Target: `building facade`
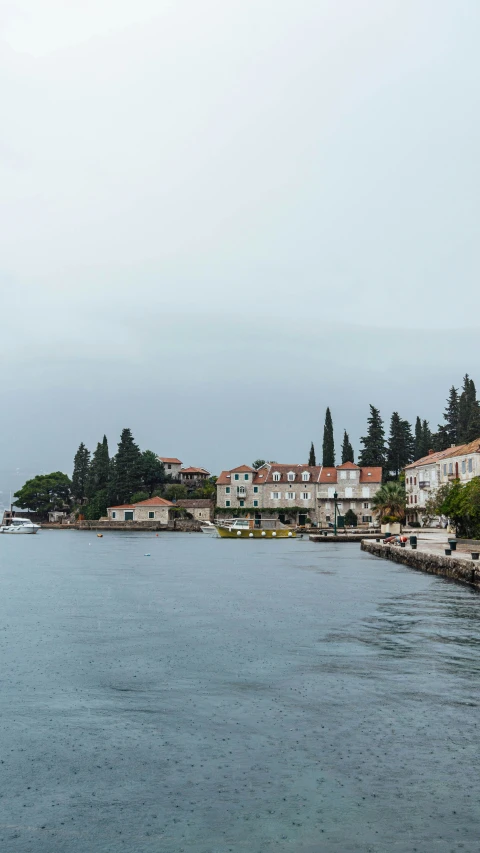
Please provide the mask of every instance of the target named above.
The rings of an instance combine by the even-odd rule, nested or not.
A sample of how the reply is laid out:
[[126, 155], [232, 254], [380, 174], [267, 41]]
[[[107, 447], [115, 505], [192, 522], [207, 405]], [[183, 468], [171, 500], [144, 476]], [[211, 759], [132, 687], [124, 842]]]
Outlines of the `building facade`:
[[165, 474], [170, 476], [175, 480], [179, 479], [179, 475], [183, 463], [177, 458], [165, 457], [156, 456], [158, 460], [163, 463], [165, 470]]
[[334, 521], [334, 495], [337, 494], [337, 515], [345, 515], [349, 508], [356, 514], [358, 526], [367, 526], [375, 521], [371, 505], [371, 499], [381, 486], [382, 468], [361, 468], [352, 462], [332, 468], [302, 464], [287, 464], [267, 463], [257, 470], [245, 465], [221, 473], [217, 481], [217, 506], [223, 509], [250, 509], [258, 516], [268, 517], [268, 511], [285, 509], [296, 516], [297, 523], [302, 524], [310, 522], [320, 526], [326, 526]]
[[405, 468], [405, 479], [407, 510], [407, 522], [421, 523], [428, 518], [427, 507], [428, 500], [432, 497], [440, 486], [458, 479], [462, 483], [466, 483], [474, 477], [480, 476], [480, 438], [465, 445], [453, 446], [446, 450], [438, 452], [431, 451], [428, 455], [412, 463]]
[[203, 522], [211, 520], [213, 517], [213, 501], [206, 499], [178, 499], [175, 505], [183, 508], [192, 515], [195, 520]]
[[168, 500], [158, 497], [154, 497], [141, 502], [110, 507], [107, 510], [109, 520], [116, 521], [153, 521], [161, 524], [168, 525], [170, 520], [170, 510], [174, 505]]
[[182, 468], [179, 473], [180, 482], [187, 486], [195, 486], [200, 485], [206, 481], [210, 477], [210, 473], [206, 469], [194, 467], [189, 467], [185, 468]]

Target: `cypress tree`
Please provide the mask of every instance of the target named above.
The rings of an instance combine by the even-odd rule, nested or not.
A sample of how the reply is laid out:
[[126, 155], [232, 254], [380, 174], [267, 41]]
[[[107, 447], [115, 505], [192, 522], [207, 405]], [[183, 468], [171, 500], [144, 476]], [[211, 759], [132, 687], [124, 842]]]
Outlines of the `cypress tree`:
[[438, 451], [448, 449], [450, 446], [458, 443], [459, 402], [458, 391], [453, 385], [450, 390], [446, 408], [443, 417], [446, 424], [439, 425], [437, 433], [435, 437], [435, 449]]
[[342, 448], [341, 460], [343, 464], [347, 462], [354, 462], [354, 453], [352, 445], [351, 445], [348, 433], [344, 429], [344, 434]]
[[385, 460], [386, 456], [385, 445], [385, 435], [383, 422], [381, 418], [379, 410], [370, 404], [370, 415], [368, 419], [368, 425], [367, 436], [360, 438], [363, 445], [359, 458], [359, 465], [368, 467], [375, 466], [385, 467]]
[[417, 460], [421, 458], [426, 454], [423, 453], [424, 443], [424, 438], [422, 424], [421, 419], [417, 415], [415, 424], [414, 443], [414, 460]]
[[72, 478], [72, 486], [71, 488], [74, 499], [80, 502], [84, 501], [87, 495], [90, 460], [90, 453], [82, 441], [74, 458], [74, 468]]
[[335, 461], [334, 439], [333, 428], [333, 424], [330, 409], [327, 407], [326, 411], [323, 438], [323, 444], [322, 448], [323, 452], [323, 466], [328, 467], [335, 467]]
[[432, 448], [432, 434], [430, 430], [428, 421], [423, 419], [422, 426], [422, 457], [427, 456]]
[[308, 464], [310, 466], [316, 466], [316, 459], [314, 445], [312, 441], [311, 445]]
[[115, 460], [115, 475], [117, 500], [121, 503], [125, 503], [129, 502], [132, 494], [141, 490], [142, 484], [142, 455], [138, 446], [134, 441], [130, 428], [125, 428], [122, 432]]

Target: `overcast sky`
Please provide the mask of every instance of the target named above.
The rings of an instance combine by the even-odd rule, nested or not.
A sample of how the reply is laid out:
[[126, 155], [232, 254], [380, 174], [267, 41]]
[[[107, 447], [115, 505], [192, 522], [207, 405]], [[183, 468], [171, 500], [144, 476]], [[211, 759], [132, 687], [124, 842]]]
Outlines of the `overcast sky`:
[[0, 139], [0, 267], [1, 325], [0, 470], [71, 470], [73, 454], [82, 439], [92, 448], [105, 431], [114, 450], [122, 426], [130, 426], [140, 446], [217, 471], [261, 456], [287, 462], [305, 461], [311, 439], [320, 451], [325, 407], [330, 404], [339, 441], [346, 426], [357, 450], [371, 401], [388, 421], [393, 408], [412, 420], [417, 413], [437, 424], [449, 386], [469, 371], [479, 384], [479, 73], [480, 4], [475, 0], [108, 0], [9, 0], [0, 9], [1, 134]]

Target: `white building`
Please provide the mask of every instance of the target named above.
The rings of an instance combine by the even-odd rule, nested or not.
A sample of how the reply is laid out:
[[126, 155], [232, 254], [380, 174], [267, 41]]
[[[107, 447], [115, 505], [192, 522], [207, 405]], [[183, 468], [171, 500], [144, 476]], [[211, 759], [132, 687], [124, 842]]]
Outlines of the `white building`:
[[165, 470], [165, 474], [170, 476], [174, 479], [178, 479], [181, 468], [183, 463], [179, 459], [175, 458], [167, 457], [163, 457], [157, 456], [158, 460], [163, 463]]
[[446, 450], [438, 452], [431, 451], [428, 455], [412, 463], [405, 468], [405, 480], [407, 507], [407, 522], [422, 522], [422, 518], [426, 515], [426, 504], [440, 486], [455, 480], [465, 483], [475, 477], [480, 475], [480, 438], [467, 444], [451, 447]]

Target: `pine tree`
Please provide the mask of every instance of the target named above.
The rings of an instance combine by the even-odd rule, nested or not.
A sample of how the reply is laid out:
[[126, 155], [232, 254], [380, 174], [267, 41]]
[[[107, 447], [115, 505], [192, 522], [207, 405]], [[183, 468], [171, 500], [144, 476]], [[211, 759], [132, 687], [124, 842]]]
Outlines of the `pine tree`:
[[143, 452], [142, 457], [142, 480], [144, 490], [148, 493], [147, 497], [151, 497], [154, 491], [160, 487], [165, 481], [165, 469], [163, 463], [159, 460], [157, 456], [153, 451], [148, 450]]
[[375, 466], [385, 467], [386, 452], [385, 447], [385, 435], [383, 423], [379, 410], [370, 404], [370, 416], [368, 419], [368, 425], [367, 436], [360, 438], [363, 445], [359, 458], [359, 465], [368, 467]]
[[81, 502], [85, 500], [87, 493], [87, 487], [90, 462], [90, 453], [82, 441], [74, 458], [74, 468], [72, 478], [72, 494], [75, 500]]
[[104, 435], [102, 442], [98, 442], [91, 461], [88, 482], [88, 496], [91, 500], [96, 492], [107, 489], [109, 478], [110, 458], [109, 460], [108, 442], [106, 436]]
[[459, 399], [458, 410], [458, 431], [457, 440], [458, 444], [468, 443], [478, 437], [479, 415], [479, 406], [476, 397], [476, 388], [473, 380], [466, 374], [463, 380], [462, 392]]
[[343, 464], [347, 462], [354, 462], [354, 453], [352, 445], [351, 445], [348, 433], [344, 429], [344, 434], [342, 448], [341, 460]]
[[439, 426], [435, 438], [435, 449], [438, 451], [448, 449], [449, 447], [458, 443], [459, 402], [458, 391], [453, 385], [450, 390], [446, 408], [443, 417], [446, 423]]
[[308, 464], [310, 466], [316, 466], [316, 459], [314, 445], [312, 441], [311, 445]]
[[335, 467], [335, 462], [334, 437], [333, 430], [333, 424], [330, 409], [327, 407], [326, 411], [323, 438], [323, 461], [322, 463], [324, 467]]
[[142, 455], [138, 446], [134, 441], [132, 434], [130, 429], [126, 428], [122, 432], [115, 460], [115, 485], [117, 500], [121, 503], [126, 503], [130, 501], [131, 495], [140, 490], [142, 486]]

